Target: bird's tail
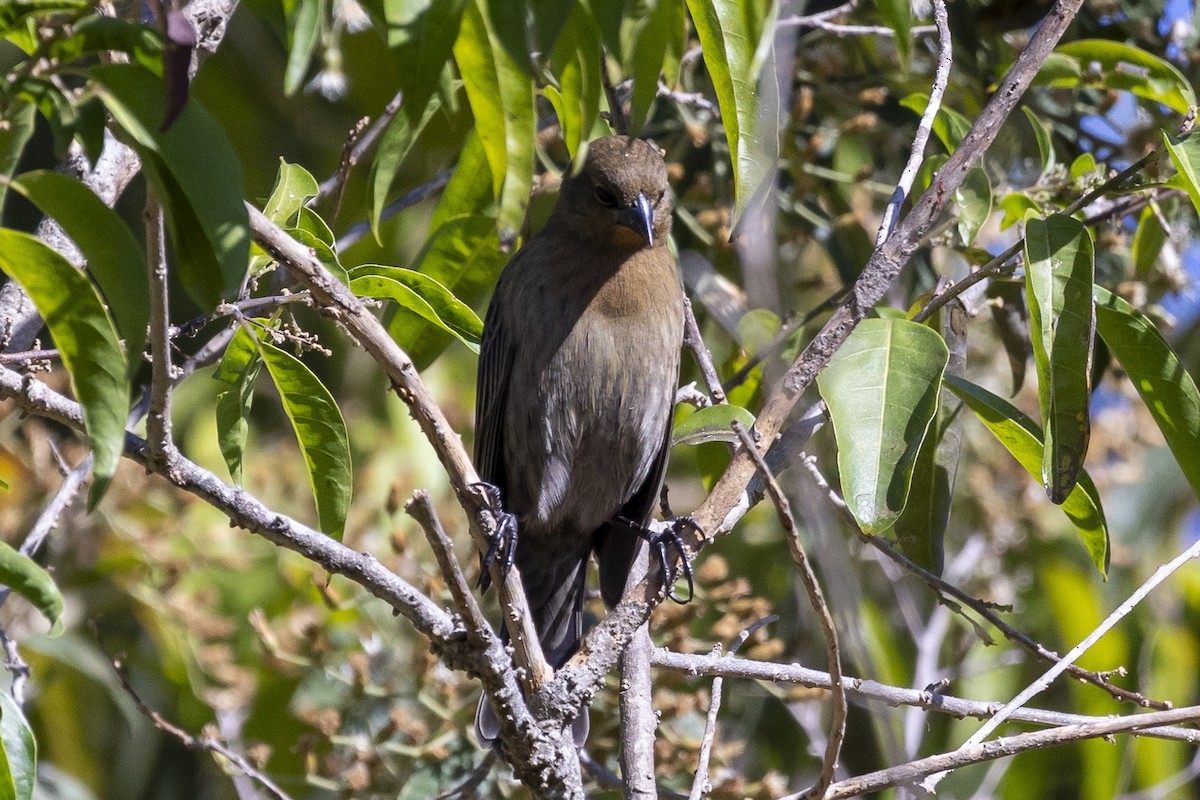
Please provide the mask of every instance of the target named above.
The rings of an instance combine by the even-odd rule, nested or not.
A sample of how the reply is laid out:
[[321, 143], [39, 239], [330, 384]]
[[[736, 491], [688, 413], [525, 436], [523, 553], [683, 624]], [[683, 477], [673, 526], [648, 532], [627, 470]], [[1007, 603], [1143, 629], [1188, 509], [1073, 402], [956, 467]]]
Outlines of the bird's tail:
[[[582, 635], [582, 616], [588, 556], [586, 550], [579, 558], [555, 559], [546, 563], [534, 558], [520, 559], [521, 573], [527, 599], [544, 656], [549, 666], [556, 670], [568, 661], [578, 650]], [[499, 735], [499, 722], [485, 694], [480, 700], [476, 716], [476, 731], [481, 743], [493, 743]], [[582, 746], [586, 740], [589, 728], [588, 714], [585, 708], [572, 723], [573, 740], [577, 746]], [[504, 642], [509, 642], [508, 630], [502, 626], [501, 635]]]

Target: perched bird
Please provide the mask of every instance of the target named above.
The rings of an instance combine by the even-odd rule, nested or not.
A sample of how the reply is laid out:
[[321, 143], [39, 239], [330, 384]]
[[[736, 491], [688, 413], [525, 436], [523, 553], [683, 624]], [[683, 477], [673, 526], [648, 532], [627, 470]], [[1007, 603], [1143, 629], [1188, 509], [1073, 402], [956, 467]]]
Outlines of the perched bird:
[[[623, 135], [592, 141], [581, 170], [564, 178], [557, 203], [545, 226], [510, 260], [499, 280], [485, 320], [478, 373], [475, 460], [481, 479], [494, 487], [504, 511], [516, 518], [515, 554], [544, 656], [552, 668], [559, 668], [579, 649], [588, 558], [597, 553], [602, 597], [611, 608], [621, 598], [641, 538], [651, 538], [646, 528], [659, 494], [667, 462], [674, 397], [677, 390], [684, 315], [682, 286], [667, 243], [674, 204], [663, 159], [653, 145]], [[498, 722], [485, 696], [476, 715], [479, 739], [489, 743], [498, 737]], [[582, 744], [588, 729], [585, 711], [572, 727], [576, 744]]]

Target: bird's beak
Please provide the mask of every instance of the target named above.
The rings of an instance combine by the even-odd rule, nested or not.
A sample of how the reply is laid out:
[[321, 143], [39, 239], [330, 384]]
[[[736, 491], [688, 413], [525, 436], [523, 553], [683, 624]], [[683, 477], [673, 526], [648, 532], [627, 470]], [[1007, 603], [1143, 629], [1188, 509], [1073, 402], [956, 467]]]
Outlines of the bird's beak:
[[654, 233], [653, 228], [654, 210], [652, 205], [644, 193], [639, 193], [631, 205], [620, 209], [617, 214], [618, 223], [627, 227], [644, 237], [649, 245], [654, 245]]

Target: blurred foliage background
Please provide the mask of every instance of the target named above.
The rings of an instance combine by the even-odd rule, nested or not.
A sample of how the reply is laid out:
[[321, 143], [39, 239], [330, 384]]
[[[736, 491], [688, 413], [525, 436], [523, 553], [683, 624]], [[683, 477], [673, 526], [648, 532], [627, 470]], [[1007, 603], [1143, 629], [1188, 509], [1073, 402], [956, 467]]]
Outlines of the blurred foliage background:
[[[135, 691], [169, 719], [194, 733], [209, 727], [243, 750], [294, 798], [431, 798], [460, 783], [485, 757], [468, 734], [478, 691], [471, 681], [440, 666], [425, 641], [359, 588], [236, 528], [208, 506], [125, 462], [96, 512], [68, 511], [45, 556], [67, 600], [67, 634], [55, 639], [18, 597], [3, 612], [34, 672], [27, 709], [41, 750], [39, 799], [250, 799], [256, 790], [154, 728], [120, 686], [107, 654], [121, 655]], [[677, 197], [676, 247], [687, 252], [685, 278], [722, 379], [736, 374], [786, 323], [820, 307], [862, 269], [919, 119], [905, 99], [929, 90], [936, 42], [920, 2], [897, 18], [893, 2], [863, 3], [840, 22], [879, 27], [849, 34], [785, 21], [834, 5], [744, 3], [750, 26], [773, 26], [780, 105], [772, 110], [767, 83], [760, 84], [759, 125], [779, 124], [771, 213], [748, 216], [737, 230], [730, 151], [688, 7], [679, 0], [593, 0], [577, 8], [600, 28], [618, 88], [636, 61], [640, 37], [663, 19], [665, 87], [640, 130], [665, 149]], [[1153, 571], [1200, 535], [1197, 500], [1118, 364], [1108, 362], [1092, 401], [1093, 439], [1086, 465], [1104, 501], [1113, 541], [1106, 581], [1045, 493], [974, 419], [965, 420], [963, 450], [945, 542], [945, 576], [972, 594], [1009, 607], [1007, 621], [1055, 652], [1067, 651]], [[317, 2], [320, 23], [310, 61], [294, 57], [299, 3], [250, 0], [239, 5], [220, 48], [195, 78], [192, 95], [220, 121], [241, 160], [246, 198], [266, 200], [283, 158], [322, 179], [336, 172], [349, 131], [361, 117], [377, 117], [405, 83], [383, 22], [427, 4], [411, 0]], [[1117, 89], [1100, 74], [1071, 87], [1036, 86], [1004, 128], [984, 163], [991, 196], [968, 237], [960, 213], [980, 210], [966, 199], [906, 268], [890, 303], [905, 310], [941, 276], [956, 279], [1015, 239], [1003, 223], [1016, 195], [1065, 204], [1177, 128], [1177, 108]], [[922, 584], [861, 545], [801, 470], [783, 473], [842, 634], [848, 674], [986, 700], [1010, 698], [1045, 668], [995, 634], [993, 647]], [[349, 425], [355, 490], [344, 539], [449, 605], [449, 598], [419, 530], [400, 508], [415, 489], [430, 489], [452, 531], [463, 523], [434, 454], [370, 360], [315, 313], [295, 313], [332, 353], [304, 358], [333, 392]], [[759, 508], [699, 558], [696, 602], [659, 608], [651, 625], [656, 644], [704, 654], [771, 612], [780, 615], [741, 654], [823, 668], [825, 650], [771, 509]], [[1063, 798], [1200, 798], [1200, 758], [1194, 745], [1125, 737], [1055, 748], [956, 772], [939, 787], [944, 797]], [[825, 693], [737, 680], [727, 682], [712, 773], [714, 799], [768, 798], [804, 787], [819, 767], [827, 722]], [[1120, 291], [1158, 321], [1193, 375], [1200, 357], [1200, 313], [1191, 287], [1200, 261], [1195, 220], [1185, 199], [1173, 198], [1150, 218], [1168, 224], [1148, 255], [1142, 216], [1118, 216], [1095, 228], [1098, 280]], [[1200, 702], [1200, 568], [1185, 567], [1081, 661], [1089, 670], [1126, 670], [1117, 683], [1180, 706]], [[945, 106], [971, 121], [1048, 3], [962, 0], [951, 5], [955, 61]], [[80, 443], [53, 423], [23, 418], [8, 405], [0, 427], [0, 531], [17, 543], [61, 481], [50, 443], [73, 465], [85, 455]], [[1193, 87], [1200, 72], [1196, 10], [1189, 0], [1090, 0], [1063, 41], [1103, 39], [1130, 44], [1174, 65]], [[841, 768], [850, 775], [955, 747], [979, 723], [869, 703], [853, 707]], [[268, 505], [315, 524], [313, 503], [294, 437], [268, 383], [260, 382], [243, 485]], [[660, 669], [655, 676], [660, 784], [686, 794], [703, 731], [708, 683]], [[387, 193], [392, 201], [454, 169], [476, 124], [452, 70], [442, 105], [415, 138]], [[1015, 381], [998, 290], [976, 300], [967, 356], [971, 378], [1005, 396], [1036, 417], [1035, 381]], [[338, 252], [343, 263], [417, 264], [441, 196], [435, 190]], [[225, 475], [212, 411], [220, 386], [205, 369], [184, 382], [175, 397], [175, 434], [188, 457]], [[448, 337], [426, 353], [424, 374], [457, 431], [471, 431], [475, 355]], [[674, 511], [694, 508], [729, 457], [724, 444], [676, 447], [668, 479]], [[541, 97], [532, 217], [543, 209], [569, 154], [549, 101]], [[818, 312], [731, 390], [731, 400], [751, 409], [822, 317]], [[318, 208], [338, 236], [372, 217], [372, 174], [366, 162], [351, 173], [340, 208]], [[617, 770], [615, 677], [593, 705], [589, 755], [607, 770]], [[1100, 716], [1128, 711], [1094, 686], [1059, 681], [1036, 705]], [[515, 232], [492, 227], [490, 255], [460, 294], [480, 314]], [[481, 797], [521, 797], [525, 791], [496, 769], [474, 791]], [[54, 163], [52, 135], [42, 123], [22, 168]], [[828, 475], [836, 475], [833, 434], [826, 427], [808, 445]], [[136, 181], [118, 207], [137, 226], [144, 188]], [[176, 322], [201, 314], [181, 289], [172, 298]], [[30, 226], [37, 218], [13, 202], [6, 222]], [[1034, 126], [1044, 124], [1055, 157], [1040, 151]], [[466, 535], [459, 535], [463, 563], [475, 562]], [[619, 796], [600, 779], [594, 796]], [[947, 142], [935, 138], [927, 152], [946, 153]], [[686, 357], [684, 383], [700, 377]]]

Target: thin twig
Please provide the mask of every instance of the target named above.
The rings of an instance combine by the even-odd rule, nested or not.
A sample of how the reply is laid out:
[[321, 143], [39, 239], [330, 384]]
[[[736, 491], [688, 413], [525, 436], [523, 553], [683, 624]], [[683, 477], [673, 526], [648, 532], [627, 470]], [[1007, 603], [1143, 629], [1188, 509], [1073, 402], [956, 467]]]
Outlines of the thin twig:
[[6, 628], [0, 625], [0, 644], [4, 652], [4, 667], [13, 676], [9, 692], [17, 706], [23, 708], [25, 700], [25, 687], [31, 674], [31, 669], [21, 656], [16, 640], [9, 635]]
[[[714, 677], [710, 692], [710, 700], [706, 718], [706, 724], [698, 756], [697, 767], [688, 800], [700, 800], [711, 791], [711, 783], [708, 776], [708, 768], [712, 748], [715, 741], [717, 718], [722, 700], [723, 686], [723, 677], [719, 675]], [[739, 650], [752, 635], [764, 626], [778, 621], [779, 616], [771, 614], [742, 630], [732, 644], [728, 653], [723, 658], [734, 658]], [[714, 647], [713, 656], [721, 657], [719, 644]]]
[[746, 452], [751, 455], [771, 497], [786, 533], [792, 557], [813, 609], [816, 613], [823, 631], [833, 693], [829, 736], [821, 771], [817, 782], [802, 795], [807, 798], [819, 798], [833, 781], [842, 743], [844, 739], [847, 714], [846, 696], [841, 668], [839, 639], [833, 619], [814, 571], [805, 551], [789, 502], [749, 433], [739, 422], [733, 422], [733, 428], [741, 440]]
[[[974, 745], [967, 749], [929, 757], [836, 783], [824, 794], [824, 800], [837, 800], [856, 797], [892, 787], [913, 785], [925, 776], [1018, 754], [1096, 738], [1109, 737], [1119, 733], [1133, 733], [1149, 727], [1200, 721], [1200, 705], [1183, 708], [1117, 717], [1094, 722], [1020, 734]], [[786, 796], [783, 800], [800, 800], [800, 794]]]
[[[798, 460], [843, 516], [852, 530], [857, 531], [859, 538], [920, 579], [943, 598], [947, 596], [972, 609], [1006, 637], [1039, 658], [1054, 663], [1060, 658], [1032, 638], [1008, 624], [997, 614], [994, 606], [978, 599], [920, 566], [904, 555], [886, 538], [865, 533], [858, 527], [844, 501], [825, 479], [811, 457], [804, 456]], [[1103, 674], [1083, 669], [1071, 664], [1067, 670], [1073, 678], [1098, 686], [1118, 700], [1156, 709], [1170, 708], [1168, 703], [1154, 700], [1111, 683]], [[963, 613], [963, 618], [975, 625], [977, 631], [982, 631], [977, 624]]]
[[[1049, 686], [1093, 645], [1131, 612], [1154, 589], [1186, 563], [1200, 556], [1200, 539], [1168, 563], [1161, 566], [1099, 625], [1061, 659], [1008, 703], [970, 737], [958, 750], [964, 750], [982, 742], [1018, 709]], [[946, 773], [931, 774], [921, 785], [931, 793]]]
[[471, 589], [456, 555], [451, 541], [438, 517], [428, 491], [417, 490], [405, 506], [406, 512], [416, 520], [424, 532], [448, 587], [469, 631], [476, 633], [492, 631]]
[[945, 0], [934, 0], [933, 9], [939, 40], [939, 51], [934, 80], [930, 89], [928, 102], [915, 134], [908, 159], [891, 199], [885, 208], [876, 240], [876, 247], [882, 245], [895, 227], [901, 208], [911, 189], [924, 158], [924, 151], [936, 117], [940, 110], [942, 100], [949, 78], [952, 61], [952, 45]]
[[115, 659], [111, 662], [125, 692], [129, 695], [143, 715], [147, 717], [155, 727], [180, 741], [184, 746], [190, 749], [214, 753], [226, 759], [248, 777], [255, 781], [278, 800], [291, 800], [290, 796], [261, 771], [255, 767], [241, 754], [231, 749], [215, 737], [205, 734], [197, 736], [172, 723], [151, 707], [134, 689], [125, 674], [121, 661]]
[[684, 346], [691, 352], [705, 382], [713, 403], [718, 404], [727, 403], [727, 398], [714, 364], [711, 353], [703, 341], [690, 299], [685, 297], [684, 302], [685, 317]]
[[0, 353], [0, 364], [22, 364], [26, 362], [56, 360], [60, 358], [59, 349], [38, 349], [18, 352], [6, 353]]
[[147, 191], [144, 215], [146, 234], [147, 264], [150, 294], [150, 331], [149, 340], [152, 363], [152, 373], [149, 408], [147, 419], [147, 437], [151, 461], [168, 469], [175, 455], [171, 429], [171, 390], [173, 381], [169, 317], [169, 297], [164, 219], [163, 209], [154, 191]]
[[310, 201], [310, 205], [323, 200], [332, 194], [335, 195], [334, 208], [334, 218], [340, 209], [347, 179], [351, 170], [375, 144], [402, 107], [403, 93], [399, 91], [387, 105], [381, 115], [368, 127], [364, 125], [365, 117], [352, 129], [346, 140], [337, 171], [319, 185], [318, 194]]
[[[809, 688], [832, 690], [832, 680], [829, 673], [794, 664], [783, 664], [707, 654], [684, 654], [657, 647], [652, 654], [652, 663], [655, 667], [672, 670], [694, 677], [721, 677], [800, 685]], [[1001, 706], [998, 702], [965, 699], [934, 691], [895, 686], [845, 675], [843, 681], [847, 695], [859, 701], [879, 702], [891, 707], [908, 706], [948, 715], [956, 718], [969, 717], [983, 720], [992, 717]], [[1034, 708], [1022, 708], [1014, 713], [1010, 720], [1043, 726], [1059, 726], [1099, 721], [1110, 717], [1080, 715]], [[1200, 730], [1166, 727], [1155, 727], [1138, 730], [1137, 735], [1196, 744], [1200, 743]]]

